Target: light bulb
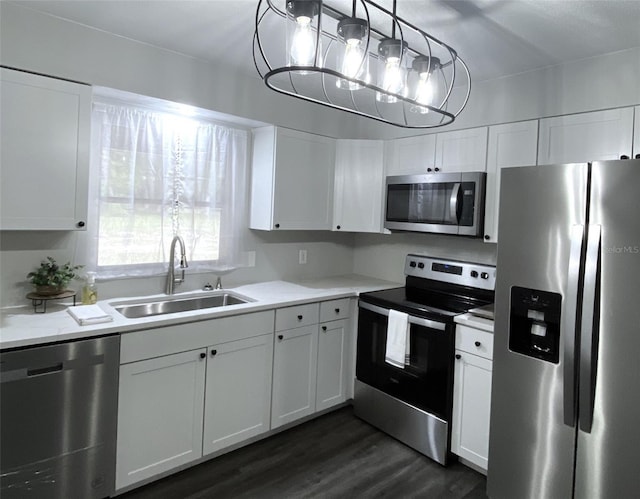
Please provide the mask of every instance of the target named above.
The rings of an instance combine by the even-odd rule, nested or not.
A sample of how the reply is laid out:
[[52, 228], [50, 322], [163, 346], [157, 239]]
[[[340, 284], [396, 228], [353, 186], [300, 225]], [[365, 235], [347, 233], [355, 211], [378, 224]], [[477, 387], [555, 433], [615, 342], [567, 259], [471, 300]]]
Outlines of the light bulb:
[[[400, 65], [400, 59], [395, 57], [389, 57], [386, 62], [382, 88], [387, 91], [392, 93], [399, 94], [403, 91], [404, 85], [404, 79], [405, 71]], [[389, 96], [386, 101], [392, 103], [397, 102], [397, 98]]]
[[296, 19], [296, 27], [291, 46], [290, 54], [293, 65], [304, 66], [312, 66], [314, 61], [316, 37], [311, 26], [311, 18], [305, 16], [301, 16]]
[[[431, 78], [428, 72], [425, 72], [420, 74], [416, 90], [415, 99], [417, 103], [425, 105], [431, 105], [434, 97], [434, 86]], [[416, 106], [410, 110], [424, 114], [429, 113], [429, 108], [421, 106]]]
[[346, 77], [355, 78], [363, 67], [363, 52], [361, 40], [357, 39], [351, 39], [346, 41], [345, 52], [341, 71]]

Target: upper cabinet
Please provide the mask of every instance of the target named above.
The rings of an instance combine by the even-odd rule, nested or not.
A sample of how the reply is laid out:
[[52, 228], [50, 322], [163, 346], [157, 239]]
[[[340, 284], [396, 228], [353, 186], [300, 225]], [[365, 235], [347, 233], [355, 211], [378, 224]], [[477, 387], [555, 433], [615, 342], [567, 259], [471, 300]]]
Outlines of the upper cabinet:
[[374, 140], [338, 140], [336, 147], [335, 180], [333, 219], [333, 230], [342, 231], [379, 233], [382, 229], [382, 207], [384, 199], [384, 183], [383, 142]]
[[633, 157], [640, 160], [640, 106], [635, 106], [635, 119], [634, 130], [633, 151]]
[[537, 119], [529, 121], [490, 126], [489, 131], [487, 161], [487, 173], [484, 240], [496, 244], [498, 240], [498, 221], [500, 190], [500, 183], [501, 169], [507, 167], [516, 167], [536, 165], [538, 123]]
[[325, 137], [297, 131], [270, 126], [254, 130], [250, 224], [250, 228], [264, 230], [331, 230], [332, 222], [335, 152], [335, 140]]
[[385, 156], [386, 176], [399, 175], [422, 174], [435, 170], [436, 134], [430, 134], [392, 140], [385, 142]]
[[435, 171], [454, 172], [478, 172], [485, 171], [486, 165], [487, 141], [487, 127], [479, 127], [470, 129], [439, 133], [437, 135], [436, 144]]
[[86, 85], [4, 68], [0, 68], [0, 106], [2, 110], [0, 128], [0, 162], [2, 170], [2, 181], [0, 185], [0, 230], [86, 230], [88, 185], [91, 100], [91, 88]]
[[541, 119], [540, 123], [538, 155], [538, 164], [547, 164], [568, 163], [620, 159], [622, 155], [631, 156], [632, 150], [633, 128], [633, 107], [608, 110]]

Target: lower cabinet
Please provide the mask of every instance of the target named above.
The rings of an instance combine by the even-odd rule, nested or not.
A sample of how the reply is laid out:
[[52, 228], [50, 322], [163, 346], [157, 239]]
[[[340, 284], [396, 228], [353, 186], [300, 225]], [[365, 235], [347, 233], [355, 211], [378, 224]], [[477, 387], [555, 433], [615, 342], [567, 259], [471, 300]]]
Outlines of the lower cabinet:
[[199, 349], [122, 365], [120, 371], [116, 471], [116, 489], [122, 488], [202, 457], [202, 439], [206, 357], [206, 350]]
[[346, 400], [346, 382], [347, 368], [346, 361], [348, 359], [347, 344], [348, 320], [343, 320], [321, 323], [318, 338], [318, 351], [316, 393], [316, 411], [327, 409]]
[[270, 430], [272, 361], [273, 357], [273, 334], [211, 346], [208, 350], [204, 412], [204, 429], [203, 454], [206, 455]]
[[493, 337], [492, 333], [457, 324], [456, 329], [456, 341], [452, 435], [451, 440], [452, 452], [468, 462], [473, 464], [477, 469], [486, 473], [488, 461], [492, 368], [492, 349]]

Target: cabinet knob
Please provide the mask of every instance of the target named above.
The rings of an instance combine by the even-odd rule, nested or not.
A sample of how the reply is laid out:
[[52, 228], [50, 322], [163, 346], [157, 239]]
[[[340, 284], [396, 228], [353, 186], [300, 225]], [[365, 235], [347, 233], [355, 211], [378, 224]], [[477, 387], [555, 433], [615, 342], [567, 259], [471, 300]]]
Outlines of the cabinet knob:
[[336, 308], [335, 311], [336, 314], [339, 314], [340, 312], [340, 308]]
[[78, 221], [76, 225], [77, 225], [77, 227], [81, 228], [85, 226], [86, 225], [84, 221]]
[[620, 158], [622, 160], [627, 160], [631, 158], [627, 155], [621, 155]]
[[283, 335], [278, 335], [278, 340], [283, 340]]
[[342, 228], [340, 227], [342, 226], [338, 225], [336, 226], [337, 230], [340, 230]]
[[280, 228], [280, 224], [278, 223], [276, 223], [275, 226], [275, 228]]
[[303, 318], [303, 315], [298, 315], [297, 318], [300, 322]]
[[457, 360], [460, 360], [462, 356], [460, 354], [456, 354], [455, 357]]
[[475, 341], [475, 343], [474, 343], [476, 347], [480, 347], [481, 346], [481, 342], [479, 341]]
[[212, 349], [210, 353], [211, 353], [211, 356], [215, 356], [217, 354], [217, 350], [216, 349]]
[[427, 172], [431, 172], [434, 170], [431, 168], [427, 168]]
[[635, 155], [635, 159], [640, 159], [640, 153]]
[[485, 236], [484, 234], [484, 239], [488, 241], [489, 239], [490, 241], [490, 235], [486, 234]]
[[437, 172], [441, 171], [440, 170], [440, 168], [436, 167], [435, 170]]
[[326, 332], [327, 330], [327, 326], [322, 326], [322, 330]]
[[204, 353], [200, 353], [199, 355], [201, 359], [204, 359], [206, 356], [206, 354]]

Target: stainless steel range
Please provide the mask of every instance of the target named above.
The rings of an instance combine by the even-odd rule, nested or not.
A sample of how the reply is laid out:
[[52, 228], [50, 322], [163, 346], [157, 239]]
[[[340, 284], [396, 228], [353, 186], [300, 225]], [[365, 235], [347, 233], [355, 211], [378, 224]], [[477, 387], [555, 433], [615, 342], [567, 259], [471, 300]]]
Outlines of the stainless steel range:
[[354, 407], [356, 415], [441, 464], [446, 465], [450, 457], [450, 443], [452, 412], [455, 335], [454, 316], [494, 302], [495, 267], [466, 262], [454, 261], [409, 254], [405, 261], [406, 287], [360, 294]]

